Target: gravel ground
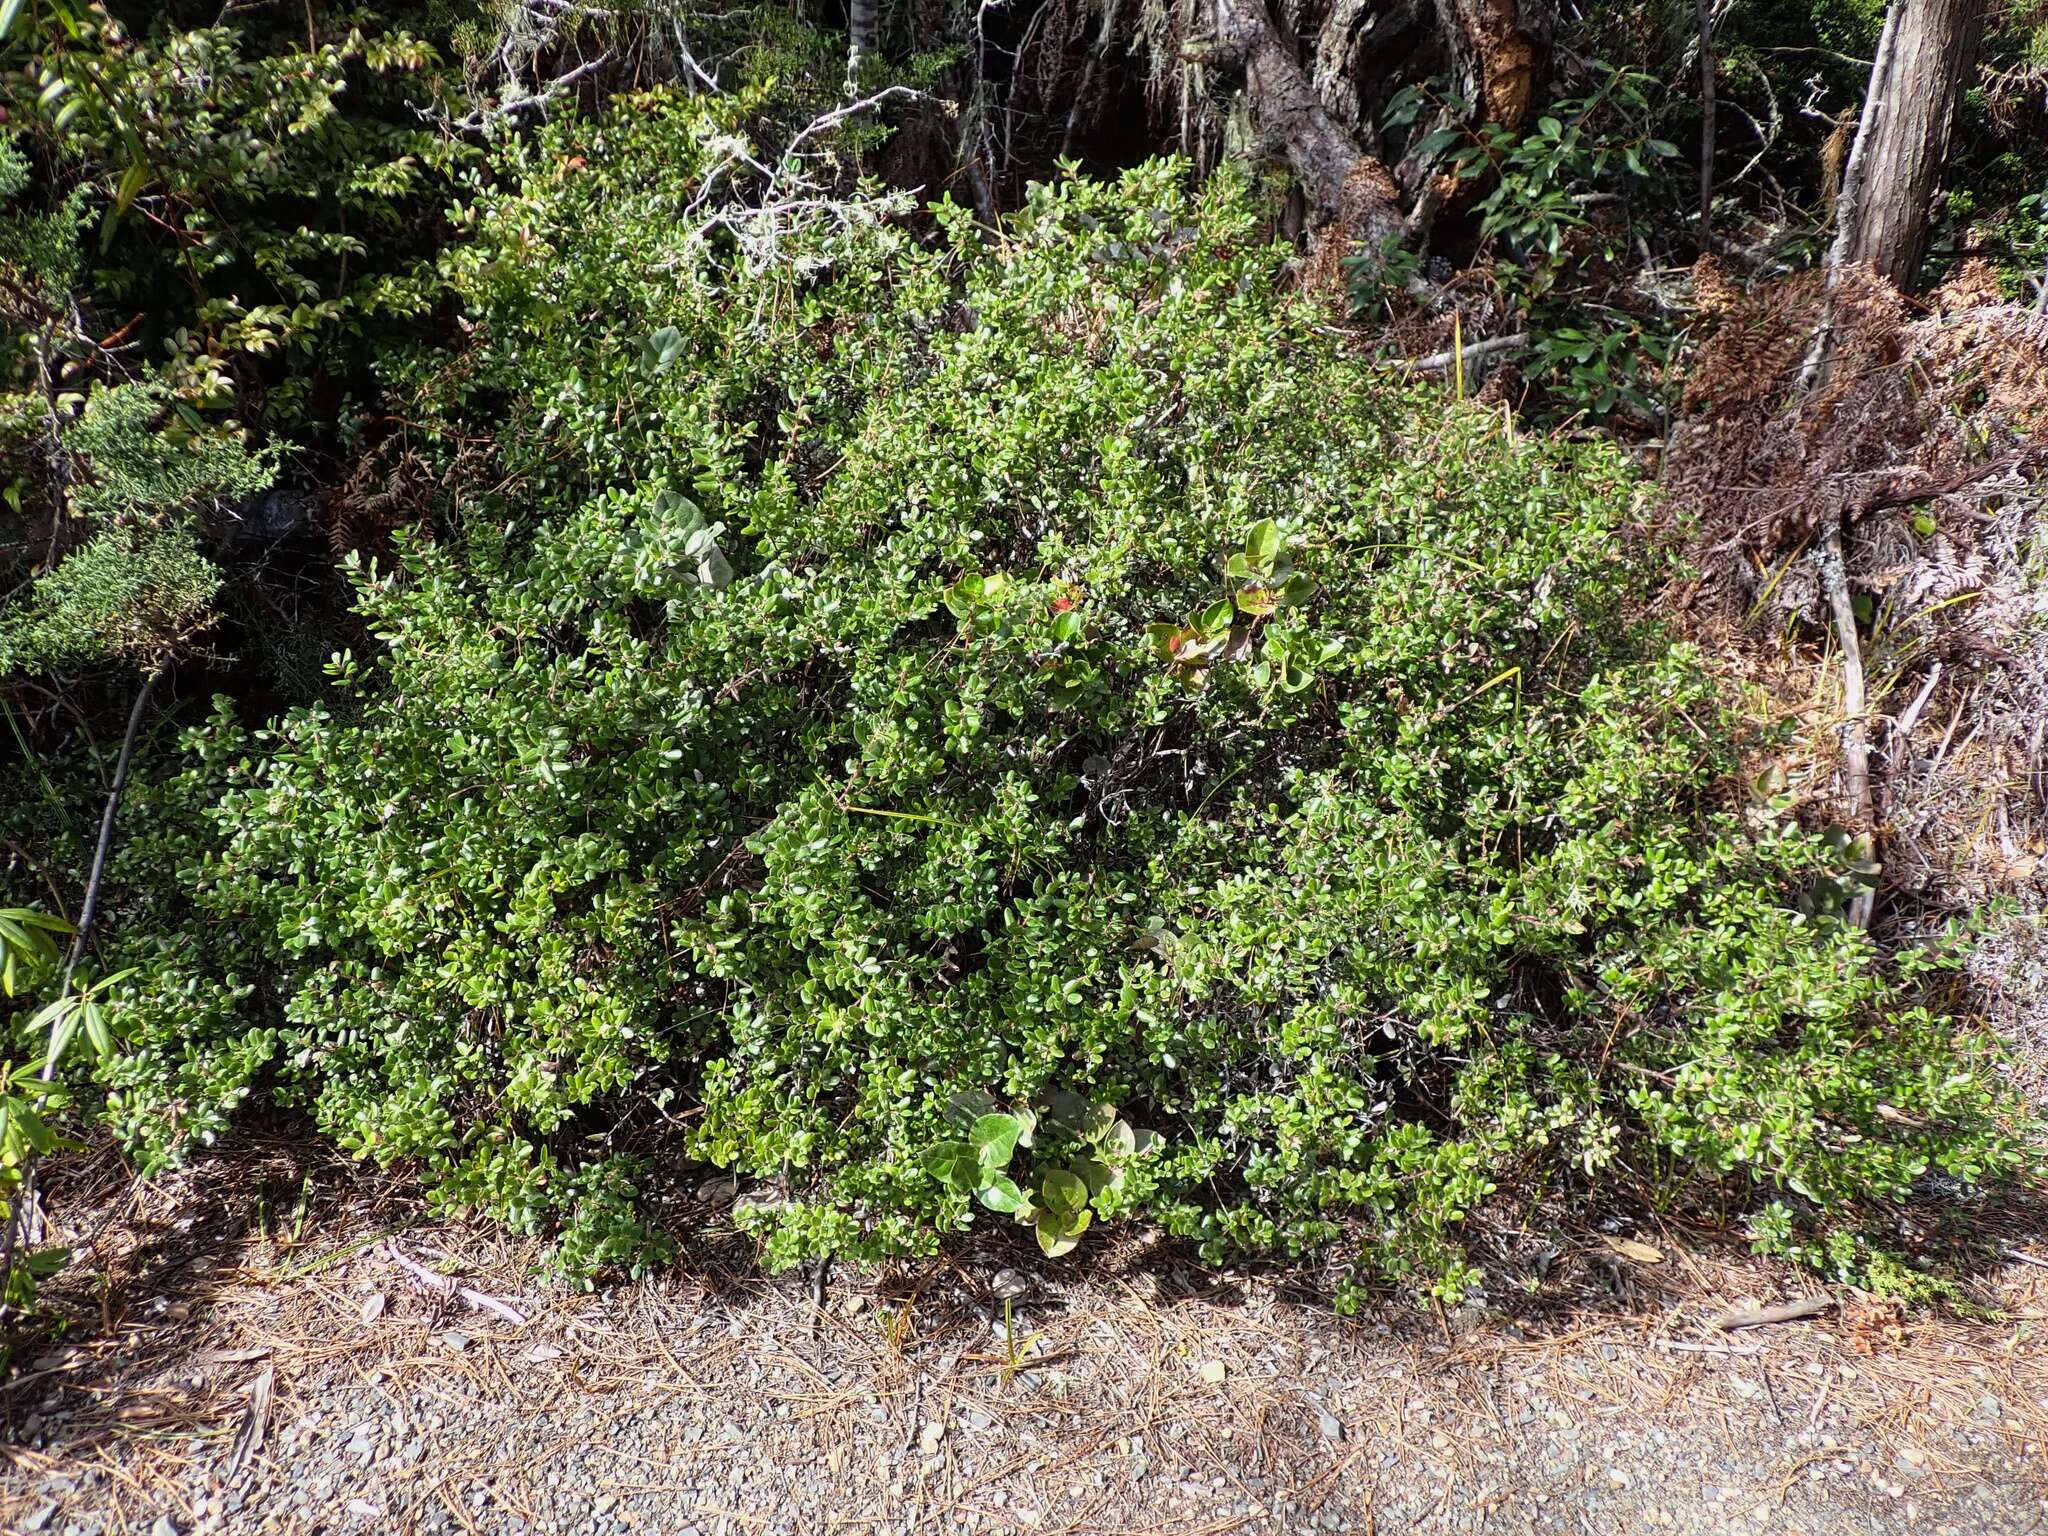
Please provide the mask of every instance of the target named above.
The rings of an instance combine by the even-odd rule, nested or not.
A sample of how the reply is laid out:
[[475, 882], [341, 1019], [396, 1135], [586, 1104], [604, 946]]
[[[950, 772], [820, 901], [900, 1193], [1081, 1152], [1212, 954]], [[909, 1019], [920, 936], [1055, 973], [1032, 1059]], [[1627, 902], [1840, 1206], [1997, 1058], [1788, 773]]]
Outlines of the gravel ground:
[[[708, 1266], [592, 1295], [545, 1289], [533, 1279], [531, 1247], [439, 1225], [380, 1197], [266, 1223], [262, 1202], [196, 1178], [127, 1195], [90, 1237], [60, 1299], [75, 1319], [67, 1337], [28, 1351], [0, 1402], [0, 1529], [22, 1533], [385, 1532], [704, 1536], [829, 1532], [1469, 1532], [2014, 1533], [2048, 1531], [2048, 1357], [2033, 1337], [2048, 1307], [2048, 1269], [2020, 1263], [2001, 1279], [2002, 1323], [1904, 1319], [1851, 1299], [1822, 1317], [1733, 1333], [1706, 1326], [1722, 1309], [1812, 1292], [1781, 1271], [1660, 1242], [1657, 1259], [1599, 1258], [1608, 1295], [1519, 1323], [1477, 1308], [1439, 1318], [1402, 1309], [1347, 1323], [1262, 1281], [1203, 1273], [1133, 1239], [1051, 1276], [1013, 1248], [877, 1274], [835, 1274], [820, 1313], [804, 1280], [712, 1282]], [[1016, 1287], [1008, 1322], [996, 1293]]]

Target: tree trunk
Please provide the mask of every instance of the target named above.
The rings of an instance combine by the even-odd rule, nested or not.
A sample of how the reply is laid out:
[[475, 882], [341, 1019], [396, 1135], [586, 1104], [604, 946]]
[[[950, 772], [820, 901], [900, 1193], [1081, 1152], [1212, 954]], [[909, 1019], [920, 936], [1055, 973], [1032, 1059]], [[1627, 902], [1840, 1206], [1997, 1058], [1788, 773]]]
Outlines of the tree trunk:
[[1520, 132], [1533, 112], [1554, 21], [1550, 0], [1437, 0], [1440, 23], [1452, 61], [1455, 90], [1473, 102], [1478, 121], [1495, 123], [1511, 132]]
[[1956, 106], [1973, 67], [1988, 0], [1892, 0], [1838, 202], [1838, 226], [1828, 265], [1866, 264], [1897, 287], [1909, 286], [1918, 262], [1927, 212], [1947, 155]]
[[1361, 144], [1375, 153], [1377, 148], [1373, 125], [1363, 111], [1356, 80], [1359, 52], [1366, 30], [1374, 23], [1378, 9], [1373, 0], [1333, 0], [1318, 29], [1311, 68], [1311, 82], [1320, 100], [1337, 120], [1355, 133], [1362, 133]]
[[863, 61], [876, 52], [879, 30], [877, 0], [848, 0], [849, 38], [847, 78], [849, 94], [854, 89]]
[[1299, 63], [1288, 40], [1278, 32], [1262, 0], [1210, 0], [1219, 64], [1242, 78], [1254, 126], [1269, 148], [1284, 157], [1299, 179], [1321, 224], [1341, 223], [1369, 251], [1402, 239], [1406, 227], [1396, 184], [1384, 165], [1362, 149], [1348, 126], [1329, 110]]

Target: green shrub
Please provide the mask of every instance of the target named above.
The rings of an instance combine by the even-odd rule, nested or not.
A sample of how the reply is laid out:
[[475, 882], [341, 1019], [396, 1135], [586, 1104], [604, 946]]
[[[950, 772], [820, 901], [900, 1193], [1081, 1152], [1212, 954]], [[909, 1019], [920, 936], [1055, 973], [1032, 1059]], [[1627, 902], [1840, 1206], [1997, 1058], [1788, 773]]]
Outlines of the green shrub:
[[50, 572], [25, 585], [19, 599], [0, 606], [0, 673], [70, 668], [117, 660], [147, 665], [161, 659], [210, 622], [221, 573], [198, 549], [194, 528], [202, 508], [221, 499], [245, 497], [266, 487], [274, 475], [274, 455], [250, 451], [232, 428], [193, 428], [176, 413], [176, 397], [159, 382], [143, 381], [95, 388], [60, 441], [87, 477], [70, 490], [70, 512], [95, 519], [99, 528]]
[[[1672, 318], [1637, 295], [1617, 294], [1613, 274], [1629, 262], [1634, 245], [1656, 229], [1650, 212], [1670, 196], [1670, 167], [1677, 163], [1677, 146], [1659, 136], [1652, 76], [1587, 58], [1576, 66], [1582, 78], [1521, 133], [1475, 118], [1473, 103], [1425, 83], [1402, 91], [1387, 105], [1386, 127], [1416, 135], [1409, 152], [1474, 190], [1481, 258], [1490, 258], [1490, 280], [1531, 340], [1525, 360], [1529, 376], [1540, 387], [1539, 419], [1660, 420], [1677, 340]], [[1403, 265], [1363, 251], [1347, 260], [1354, 304], [1365, 313], [1399, 300]]]
[[108, 1082], [115, 1121], [153, 1156], [170, 1156], [252, 1090], [304, 1107], [351, 1153], [420, 1168], [439, 1199], [535, 1228], [564, 1222], [566, 1263], [634, 1267], [662, 1247], [630, 1159], [709, 1162], [773, 1185], [745, 1210], [769, 1261], [924, 1252], [986, 1207], [1034, 1220], [1051, 1252], [1094, 1222], [1146, 1215], [1218, 1257], [1353, 1245], [1361, 1278], [1459, 1293], [1477, 1278], [1460, 1233], [1489, 1202], [1603, 1189], [1667, 1198], [1696, 1185], [1752, 1190], [1781, 1249], [1843, 1233], [1932, 1171], [1989, 1179], [2017, 1157], [1972, 1046], [1877, 966], [1867, 938], [1799, 909], [1830, 856], [1814, 837], [1716, 805], [1734, 753], [1701, 660], [1631, 614], [1668, 568], [1618, 454], [1531, 438], [1376, 372], [1284, 285], [1286, 256], [1233, 176], [1193, 191], [1173, 164], [1039, 189], [996, 241], [945, 209], [934, 241], [861, 220], [821, 227], [795, 268], [750, 280], [681, 216], [722, 128], [704, 104], [652, 100], [511, 149], [445, 265], [477, 340], [453, 368], [415, 370], [413, 420], [487, 413], [501, 424], [493, 475], [387, 569], [356, 572], [375, 655], [335, 660], [332, 701], [248, 732], [224, 708], [142, 815], [123, 878], [182, 867], [178, 904], [130, 897], [126, 962], [150, 968]]

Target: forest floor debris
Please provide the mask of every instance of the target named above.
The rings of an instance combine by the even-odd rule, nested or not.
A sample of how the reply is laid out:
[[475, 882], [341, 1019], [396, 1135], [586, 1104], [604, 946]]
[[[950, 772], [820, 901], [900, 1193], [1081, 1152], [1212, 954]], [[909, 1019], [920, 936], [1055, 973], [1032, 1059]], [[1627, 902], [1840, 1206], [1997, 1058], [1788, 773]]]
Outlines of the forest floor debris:
[[[587, 1294], [536, 1281], [535, 1245], [425, 1218], [396, 1185], [281, 1143], [255, 1144], [149, 1187], [133, 1185], [106, 1154], [68, 1175], [80, 1260], [49, 1297], [72, 1318], [66, 1334], [30, 1351], [0, 1396], [0, 1529], [31, 1534], [404, 1532], [656, 1536], [938, 1531], [1137, 1533], [1596, 1531], [2021, 1533], [2048, 1525], [2048, 1275], [2032, 1245], [1990, 1285], [2001, 1314], [1968, 1322], [1841, 1297], [1831, 1313], [1716, 1333], [1725, 1315], [1815, 1294], [1811, 1280], [1689, 1238], [1615, 1239], [1592, 1270], [1607, 1282], [1566, 1304], [1431, 1313], [1395, 1307], [1350, 1321], [1266, 1278], [1204, 1272], [1160, 1244], [1113, 1239], [1050, 1272], [1007, 1244], [877, 1273], [835, 1268], [818, 1327], [810, 1276], [750, 1277], [732, 1235], [655, 1281]], [[446, 1288], [393, 1263], [394, 1243]]]

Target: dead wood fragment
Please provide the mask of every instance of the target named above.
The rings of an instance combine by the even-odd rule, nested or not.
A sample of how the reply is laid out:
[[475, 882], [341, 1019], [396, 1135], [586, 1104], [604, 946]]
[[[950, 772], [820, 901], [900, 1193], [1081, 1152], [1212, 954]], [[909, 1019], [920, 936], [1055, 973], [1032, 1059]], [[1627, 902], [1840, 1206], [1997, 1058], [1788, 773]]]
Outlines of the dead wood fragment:
[[221, 1473], [222, 1482], [232, 1484], [267, 1438], [275, 1366], [267, 1365], [254, 1379], [250, 1388], [248, 1405], [238, 1425], [229, 1455]]
[[1709, 1327], [1718, 1331], [1733, 1331], [1809, 1318], [1833, 1310], [1836, 1305], [1835, 1299], [1827, 1295], [1798, 1299], [1768, 1306], [1738, 1310], [1721, 1315], [1710, 1322]]
[[[1525, 331], [1471, 343], [1462, 348], [1462, 357], [1467, 364], [1478, 359], [1527, 345], [1528, 335]], [[1409, 361], [1404, 364], [1411, 371], [1442, 371], [1451, 367], [1460, 355], [1459, 349], [1448, 349]]]
[[497, 1315], [517, 1327], [525, 1327], [529, 1319], [506, 1302], [469, 1287], [461, 1286], [450, 1277], [436, 1272], [401, 1252], [394, 1243], [388, 1241], [379, 1246], [389, 1260], [423, 1286], [444, 1295], [457, 1297], [476, 1309]]

